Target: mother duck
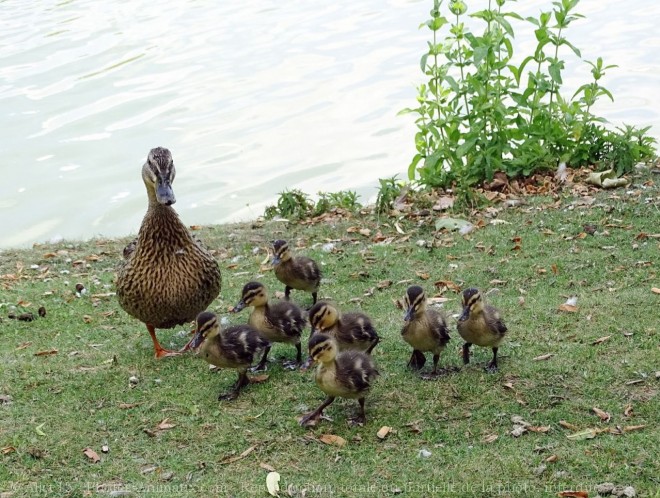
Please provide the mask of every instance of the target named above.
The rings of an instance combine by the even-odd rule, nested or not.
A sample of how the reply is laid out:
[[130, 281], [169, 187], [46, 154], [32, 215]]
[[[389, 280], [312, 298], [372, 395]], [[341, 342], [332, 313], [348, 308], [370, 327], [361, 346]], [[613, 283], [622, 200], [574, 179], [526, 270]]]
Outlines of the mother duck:
[[153, 341], [156, 358], [175, 356], [186, 350], [188, 346], [180, 351], [170, 351], [162, 348], [155, 334], [156, 328], [171, 328], [194, 320], [198, 313], [203, 312], [219, 294], [221, 286], [221, 276], [218, 264], [209, 251], [193, 238], [172, 207], [175, 202], [172, 186], [175, 176], [175, 169], [170, 151], [162, 146], [151, 150], [142, 169], [142, 177], [148, 194], [148, 207], [136, 239], [124, 249], [124, 260], [118, 272], [116, 283], [117, 297], [120, 305], [128, 314], [145, 323]]

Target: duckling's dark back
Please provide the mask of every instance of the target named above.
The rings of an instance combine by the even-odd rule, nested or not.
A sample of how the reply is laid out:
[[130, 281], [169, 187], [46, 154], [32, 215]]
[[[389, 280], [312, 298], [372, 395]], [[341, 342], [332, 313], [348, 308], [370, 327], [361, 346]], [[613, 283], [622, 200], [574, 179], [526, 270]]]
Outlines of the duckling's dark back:
[[227, 327], [221, 331], [221, 345], [224, 355], [233, 360], [240, 363], [251, 364], [256, 353], [270, 346], [270, 342], [259, 334], [253, 327], [245, 324]]
[[357, 392], [363, 391], [369, 389], [372, 382], [379, 374], [374, 361], [370, 355], [355, 351], [346, 351], [339, 354], [336, 358], [336, 375], [337, 381], [351, 390]]
[[299, 307], [292, 303], [287, 301], [274, 301], [269, 304], [266, 313], [266, 317], [273, 327], [284, 332], [288, 336], [300, 336], [306, 324], [306, 318], [303, 312]]

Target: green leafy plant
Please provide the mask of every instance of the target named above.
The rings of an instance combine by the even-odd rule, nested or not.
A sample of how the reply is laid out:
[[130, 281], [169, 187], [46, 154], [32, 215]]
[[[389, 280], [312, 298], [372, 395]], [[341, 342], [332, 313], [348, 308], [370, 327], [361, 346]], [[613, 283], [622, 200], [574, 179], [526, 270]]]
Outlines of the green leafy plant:
[[268, 220], [279, 216], [286, 218], [301, 219], [307, 217], [312, 214], [314, 207], [314, 203], [310, 200], [308, 195], [298, 189], [286, 190], [280, 193], [278, 199], [277, 204], [269, 206], [265, 209], [264, 215]]
[[[434, 0], [429, 19], [419, 27], [430, 29], [431, 35], [427, 52], [422, 56], [420, 67], [429, 80], [418, 87], [417, 107], [401, 110], [416, 115], [415, 154], [408, 169], [408, 177], [430, 187], [452, 187], [466, 204], [474, 204], [472, 186], [491, 179], [496, 171], [504, 171], [508, 176], [529, 175], [538, 171], [554, 168], [562, 161], [573, 167], [596, 164], [604, 168], [614, 166], [619, 173], [626, 173], [637, 162], [651, 159], [654, 155], [655, 140], [647, 135], [648, 128], [608, 129], [604, 119], [592, 115], [593, 105], [602, 97], [613, 99], [612, 94], [600, 83], [606, 71], [614, 67], [603, 63], [600, 57], [594, 62], [586, 61], [591, 67], [593, 80], [579, 87], [569, 100], [560, 93], [566, 62], [563, 57], [571, 53], [580, 59], [581, 53], [565, 36], [572, 22], [584, 17], [574, 11], [580, 0], [557, 0], [552, 3], [552, 10], [524, 19], [516, 13], [504, 9], [507, 0], [489, 0], [487, 8], [469, 14], [470, 18], [480, 21], [484, 27], [481, 33], [472, 32], [465, 23], [468, 8], [465, 1], [449, 0], [446, 10], [442, 8], [443, 0]], [[523, 58], [519, 64], [514, 63], [514, 31], [512, 22], [524, 22], [533, 27], [537, 43], [533, 53]]]
[[362, 207], [358, 200], [359, 197], [355, 191], [347, 190], [348, 191], [328, 192], [319, 192], [318, 194], [319, 198], [314, 207], [314, 215], [318, 216], [319, 215], [331, 211], [332, 209], [339, 208], [345, 209], [352, 212], [356, 211]]
[[400, 181], [397, 180], [397, 175], [383, 179], [379, 179], [379, 189], [376, 201], [376, 213], [379, 214], [386, 213], [393, 208], [394, 203], [401, 193], [402, 189], [402, 185]]

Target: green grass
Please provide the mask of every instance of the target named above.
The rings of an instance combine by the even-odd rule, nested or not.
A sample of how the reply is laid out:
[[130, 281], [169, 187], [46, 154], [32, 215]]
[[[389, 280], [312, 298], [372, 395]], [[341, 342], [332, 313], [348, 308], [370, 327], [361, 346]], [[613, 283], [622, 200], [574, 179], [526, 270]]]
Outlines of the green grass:
[[[288, 372], [281, 365], [281, 358], [294, 358], [294, 347], [278, 344], [273, 348], [268, 381], [249, 386], [235, 402], [217, 402], [217, 395], [235, 381], [235, 371], [210, 372], [206, 364], [192, 355], [156, 361], [146, 328], [121, 310], [111, 293], [114, 271], [126, 240], [78, 242], [1, 253], [0, 394], [12, 396], [0, 409], [0, 491], [13, 496], [122, 496], [121, 489], [137, 496], [266, 496], [264, 463], [281, 474], [281, 496], [403, 496], [554, 496], [567, 489], [590, 490], [603, 481], [635, 486], [638, 496], [658, 496], [660, 468], [658, 425], [658, 324], [660, 297], [650, 290], [659, 286], [658, 261], [660, 239], [638, 235], [660, 233], [660, 191], [644, 177], [627, 190], [599, 193], [591, 206], [580, 206], [569, 192], [559, 198], [536, 198], [519, 208], [501, 210], [497, 218], [507, 223], [486, 225], [466, 236], [433, 232], [434, 217], [409, 214], [398, 221], [406, 236], [395, 230], [394, 219], [372, 218], [328, 219], [313, 225], [276, 222], [208, 227], [198, 233], [215, 252], [223, 270], [223, 289], [211, 309], [239, 324], [248, 314], [227, 315], [247, 280], [260, 279], [273, 291], [283, 290], [271, 271], [259, 272], [269, 239], [284, 238], [307, 248], [298, 250], [320, 262], [325, 279], [320, 294], [335, 300], [345, 310], [360, 308], [371, 316], [383, 338], [374, 353], [382, 374], [367, 400], [367, 425], [353, 429], [346, 423], [357, 407], [354, 401], [338, 400], [325, 411], [334, 421], [323, 421], [313, 429], [300, 428], [295, 418], [324, 399], [309, 373]], [[452, 281], [461, 287], [500, 288], [487, 299], [501, 310], [509, 329], [508, 341], [501, 347], [500, 373], [492, 375], [483, 372], [491, 351], [474, 347], [471, 365], [433, 381], [424, 381], [405, 368], [411, 349], [399, 338], [403, 312], [393, 305], [411, 283], [423, 285], [429, 295], [435, 294], [434, 281]], [[459, 295], [445, 290], [452, 340], [441, 358], [441, 366], [461, 367], [459, 338], [453, 316], [460, 311]], [[605, 433], [584, 441], [569, 440], [560, 420], [582, 428], [646, 425], [620, 435]], [[514, 414], [535, 426], [550, 426], [548, 433], [529, 432], [516, 439], [510, 434]], [[164, 346], [182, 346], [187, 340], [180, 327], [158, 332]], [[6, 318], [9, 313], [35, 312], [43, 305], [48, 314], [29, 323]], [[343, 448], [321, 444], [320, 434], [337, 434], [348, 441]], [[573, 295], [579, 296], [577, 313], [558, 312], [558, 307]], [[101, 462], [93, 464], [82, 453], [89, 446], [101, 456]], [[293, 300], [305, 306], [312, 304], [310, 296], [294, 290]], [[592, 412], [593, 406], [609, 412], [612, 420], [603, 422]], [[175, 427], [148, 435], [164, 418]], [[255, 446], [245, 458], [227, 464], [222, 461]], [[384, 441], [375, 435], [382, 425], [394, 428]], [[596, 224], [596, 234], [580, 238], [585, 224]], [[347, 228], [356, 226], [372, 230], [368, 238]], [[379, 230], [391, 242], [377, 244], [372, 240]], [[75, 284], [82, 283], [89, 292], [76, 298]], [[321, 244], [334, 240], [335, 252], [325, 252]], [[35, 357], [38, 351], [57, 349], [58, 353]], [[521, 250], [514, 250], [513, 237], [520, 237]], [[131, 375], [140, 379], [135, 388], [128, 385]], [[433, 453], [427, 458], [417, 457], [422, 448]], [[543, 362], [532, 358], [550, 353], [554, 355]], [[623, 416], [626, 405], [632, 405], [632, 416]], [[594, 346], [593, 341], [606, 335], [610, 339]], [[392, 280], [392, 286], [377, 287], [383, 280]], [[415, 272], [430, 274], [424, 281]]]

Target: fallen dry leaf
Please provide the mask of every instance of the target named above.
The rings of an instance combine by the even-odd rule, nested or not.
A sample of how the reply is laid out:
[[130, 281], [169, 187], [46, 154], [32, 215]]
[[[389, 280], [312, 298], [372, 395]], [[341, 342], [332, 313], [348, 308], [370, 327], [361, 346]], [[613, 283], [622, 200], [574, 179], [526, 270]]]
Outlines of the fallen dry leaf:
[[592, 342], [592, 345], [597, 345], [602, 343], [605, 342], [610, 339], [611, 336], [604, 336], [602, 337], [601, 337]]
[[2, 455], [6, 455], [12, 453], [16, 451], [16, 448], [12, 446], [8, 446], [1, 449], [0, 448], [0, 452]]
[[156, 426], [156, 430], [161, 430], [161, 431], [170, 429], [176, 426], [176, 425], [169, 422], [169, 418], [165, 418]]
[[564, 420], [560, 420], [559, 425], [560, 425], [565, 428], [571, 430], [576, 431], [579, 429], [578, 426], [575, 425]]
[[360, 234], [366, 237], [370, 236], [371, 232], [371, 230], [367, 228], [362, 228], [364, 229], [360, 229], [359, 232]]
[[335, 435], [331, 434], [322, 434], [318, 439], [325, 444], [339, 446], [337, 447], [342, 447], [346, 444], [346, 440], [340, 436]]
[[269, 472], [275, 472], [275, 468], [268, 464], [263, 462], [259, 462], [259, 467]]
[[430, 278], [430, 274], [425, 272], [417, 271], [416, 270], [416, 274], [420, 279], [424, 280], [428, 280]]
[[496, 434], [491, 434], [487, 435], [482, 438], [482, 442], [487, 444], [492, 443], [496, 440], [497, 440], [499, 436]]
[[566, 498], [588, 498], [588, 492], [586, 491], [575, 491], [569, 490], [567, 491], [562, 491], [558, 493], [558, 496]]
[[377, 283], [377, 288], [380, 289], [385, 289], [389, 287], [393, 284], [393, 281], [391, 280], [384, 280]]
[[655, 287], [651, 289], [652, 292], [656, 294], [660, 294], [660, 288], [655, 288]]
[[610, 428], [590, 428], [571, 434], [567, 435], [567, 439], [576, 441], [595, 438], [599, 434], [606, 432], [610, 432]]
[[564, 303], [559, 306], [558, 310], [561, 311], [573, 313], [578, 311], [578, 307], [574, 305]]
[[552, 454], [554, 455], [551, 455], [545, 459], [545, 462], [550, 463], [556, 462], [558, 460], [558, 456], [556, 454]]
[[241, 453], [241, 454], [228, 457], [225, 458], [220, 461], [220, 464], [229, 464], [235, 462], [244, 458], [257, 448], [257, 445], [253, 445]]
[[633, 431], [640, 430], [646, 427], [646, 425], [635, 425], [633, 426], [626, 426], [623, 428], [624, 432], [629, 432]]
[[611, 416], [610, 414], [596, 407], [593, 407], [592, 410], [603, 422], [607, 422], [610, 420]]
[[130, 409], [140, 405], [141, 403], [121, 403], [117, 406], [121, 409]]
[[26, 348], [30, 346], [33, 343], [30, 341], [26, 342], [24, 342], [20, 344], [20, 345], [15, 348], [17, 350], [21, 350]]
[[558, 268], [556, 264], [552, 264], [551, 267], [552, 273], [555, 275], [559, 274], [558, 273]]
[[540, 433], [547, 433], [552, 428], [549, 426], [526, 426], [529, 431]]
[[41, 351], [34, 353], [34, 356], [42, 356], [53, 355], [58, 353], [58, 349], [50, 349], [52, 350], [47, 350]]
[[625, 417], [629, 417], [633, 415], [633, 408], [631, 404], [627, 404], [629, 405], [626, 405], [623, 412]]
[[556, 355], [552, 353], [547, 353], [533, 358], [533, 361], [542, 361], [547, 360], [552, 357]]
[[268, 493], [272, 496], [279, 496], [278, 491], [280, 490], [279, 483], [281, 477], [279, 473], [273, 471], [268, 473], [266, 479], [266, 485]]
[[439, 281], [434, 282], [434, 286], [441, 292], [444, 292], [444, 290], [451, 290], [457, 293], [461, 293], [461, 288], [457, 284], [452, 281], [443, 280], [439, 280]]
[[249, 378], [249, 382], [254, 384], [266, 382], [265, 381], [269, 378], [269, 374], [258, 374], [260, 375], [256, 375]]
[[387, 426], [383, 426], [378, 430], [377, 435], [378, 439], [385, 439], [390, 432], [392, 431], [392, 427]]
[[93, 449], [89, 448], [84, 448], [83, 453], [92, 463], [96, 463], [100, 461], [101, 460], [99, 456]]

